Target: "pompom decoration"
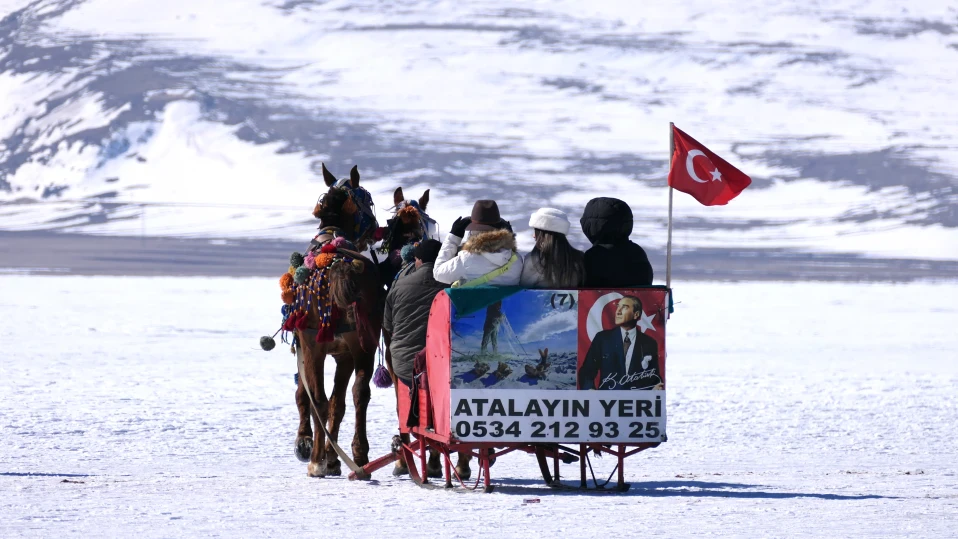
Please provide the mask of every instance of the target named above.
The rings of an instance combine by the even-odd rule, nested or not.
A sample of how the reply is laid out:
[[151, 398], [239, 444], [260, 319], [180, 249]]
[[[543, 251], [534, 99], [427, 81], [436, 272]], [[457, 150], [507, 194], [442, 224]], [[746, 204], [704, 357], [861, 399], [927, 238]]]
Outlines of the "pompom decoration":
[[346, 215], [351, 215], [355, 214], [358, 209], [355, 203], [351, 197], [345, 201], [341, 207], [341, 212]]
[[283, 303], [289, 305], [293, 304], [295, 297], [295, 293], [292, 288], [288, 288], [282, 292], [281, 297]]
[[304, 266], [310, 269], [315, 269], [315, 253], [311, 252], [305, 257]]
[[281, 314], [283, 317], [287, 317], [290, 313], [292, 309], [292, 305], [283, 305], [281, 308]]
[[331, 253], [322, 253], [315, 258], [316, 268], [323, 268], [327, 267], [331, 265], [336, 255]]
[[289, 266], [288, 271], [289, 274], [292, 275], [294, 274], [297, 268], [297, 266], [291, 266], [293, 265]]
[[290, 257], [290, 265], [294, 267], [298, 267], [303, 265], [304, 259], [303, 255], [298, 252], [293, 252]]
[[300, 266], [302, 267], [297, 268], [293, 277], [294, 281], [298, 284], [302, 284], [306, 282], [309, 278], [311, 271], [310, 269], [304, 266]]
[[404, 263], [408, 263], [412, 262], [415, 258], [415, 244], [406, 244], [401, 250], [401, 258]]
[[284, 290], [291, 287], [293, 283], [293, 276], [288, 273], [282, 275], [279, 281], [281, 290]]
[[417, 223], [420, 218], [419, 212], [417, 208], [411, 205], [407, 205], [398, 211], [396, 215], [403, 224], [410, 225]]
[[356, 249], [355, 245], [344, 237], [337, 237], [330, 243], [338, 249], [346, 249], [355, 251]]
[[399, 249], [394, 249], [388, 252], [387, 260], [395, 267], [398, 267], [402, 265], [402, 261], [401, 252]]
[[320, 250], [321, 253], [331, 253], [335, 254], [337, 250], [337, 247], [331, 242], [323, 246]]
[[374, 384], [379, 388], [387, 388], [392, 386], [392, 380], [386, 367], [381, 363], [377, 368], [374, 374], [373, 379]]
[[272, 350], [275, 346], [275, 341], [272, 337], [266, 336], [261, 337], [259, 342], [261, 347], [264, 351], [268, 351]]
[[361, 260], [357, 259], [353, 259], [351, 262], [352, 265], [357, 271], [362, 272], [364, 268], [364, 264]]

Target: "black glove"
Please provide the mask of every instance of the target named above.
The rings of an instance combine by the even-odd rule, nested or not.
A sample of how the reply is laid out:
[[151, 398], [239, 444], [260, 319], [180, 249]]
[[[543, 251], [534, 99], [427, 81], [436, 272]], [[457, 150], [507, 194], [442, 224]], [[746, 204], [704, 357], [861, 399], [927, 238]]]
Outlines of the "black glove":
[[459, 217], [452, 225], [450, 229], [450, 234], [454, 235], [460, 238], [463, 238], [465, 234], [467, 226], [471, 223], [471, 217]]

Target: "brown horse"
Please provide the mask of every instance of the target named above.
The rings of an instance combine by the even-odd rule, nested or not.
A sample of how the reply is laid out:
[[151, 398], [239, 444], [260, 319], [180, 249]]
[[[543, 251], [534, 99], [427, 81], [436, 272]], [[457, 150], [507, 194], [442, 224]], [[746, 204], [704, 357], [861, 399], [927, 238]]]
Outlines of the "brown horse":
[[[314, 209], [314, 216], [320, 219], [321, 233], [311, 242], [310, 251], [317, 253], [338, 234], [355, 244], [356, 251], [341, 247], [335, 251], [336, 262], [329, 265], [325, 275], [329, 294], [318, 292], [322, 285], [306, 284], [307, 303], [305, 328], [295, 330], [303, 363], [296, 393], [296, 399], [300, 420], [294, 451], [302, 461], [308, 460], [308, 476], [341, 475], [341, 462], [329, 443], [338, 439], [340, 425], [345, 413], [345, 396], [350, 376], [355, 373], [352, 393], [356, 415], [352, 454], [359, 467], [368, 463], [369, 445], [366, 430], [366, 415], [371, 393], [369, 384], [373, 374], [374, 357], [382, 326], [383, 292], [376, 265], [357, 252], [363, 250], [367, 230], [357, 228], [357, 213], [365, 210], [350, 191], [359, 188], [359, 174], [356, 166], [352, 170], [348, 184], [337, 180], [323, 167], [324, 178], [329, 189]], [[332, 356], [336, 364], [332, 393], [328, 399], [324, 385], [324, 363], [327, 355]], [[321, 339], [325, 311], [333, 335], [332, 340]], [[331, 440], [327, 440], [321, 424], [327, 425]], [[308, 385], [313, 400], [312, 404], [303, 384]], [[329, 312], [340, 313], [330, 321]], [[310, 417], [317, 427], [311, 429]], [[335, 304], [335, 310], [324, 302]]]
[[402, 187], [398, 187], [394, 192], [393, 197], [394, 206], [390, 209], [395, 213], [394, 217], [387, 221], [387, 225], [384, 229], [382, 245], [377, 250], [385, 255], [385, 260], [379, 263], [380, 275], [387, 289], [391, 287], [397, 275], [403, 267], [403, 262], [400, 255], [401, 249], [406, 245], [418, 242], [426, 238], [438, 239], [437, 223], [429, 217], [426, 211], [429, 202], [430, 190], [426, 189], [418, 201], [404, 198]]

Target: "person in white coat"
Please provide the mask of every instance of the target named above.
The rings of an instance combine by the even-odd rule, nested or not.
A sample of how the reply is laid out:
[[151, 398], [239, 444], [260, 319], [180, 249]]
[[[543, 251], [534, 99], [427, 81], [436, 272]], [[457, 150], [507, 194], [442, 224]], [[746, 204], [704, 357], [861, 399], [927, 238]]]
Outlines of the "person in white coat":
[[535, 246], [531, 252], [524, 257], [523, 268], [519, 282], [525, 288], [552, 288], [556, 289], [577, 288], [583, 285], [585, 278], [584, 254], [569, 243], [566, 236], [571, 226], [566, 213], [554, 208], [540, 208], [530, 218], [530, 227], [534, 229]]
[[[479, 200], [474, 205], [470, 217], [460, 217], [453, 224], [443, 243], [440, 253], [433, 266], [433, 276], [436, 281], [461, 287], [469, 287], [486, 285], [503, 286], [518, 285], [522, 272], [523, 261], [517, 250], [515, 236], [508, 221], [502, 219], [496, 202], [492, 200]], [[503, 302], [499, 301], [486, 308], [480, 356], [498, 357], [498, 330], [503, 318], [501, 306]], [[460, 452], [455, 472], [464, 480], [469, 478], [471, 474], [469, 463], [472, 454]], [[490, 369], [484, 359], [477, 359], [474, 370], [485, 373]], [[491, 343], [492, 356], [486, 356]]]
[[[434, 266], [434, 277], [437, 281], [452, 285], [457, 282], [459, 286], [497, 285], [501, 286], [518, 285], [521, 277], [523, 262], [517, 251], [515, 237], [508, 222], [501, 218], [497, 204], [492, 200], [480, 200], [475, 203], [470, 217], [460, 217], [453, 224], [443, 243], [442, 248]], [[467, 231], [470, 235], [462, 243]]]

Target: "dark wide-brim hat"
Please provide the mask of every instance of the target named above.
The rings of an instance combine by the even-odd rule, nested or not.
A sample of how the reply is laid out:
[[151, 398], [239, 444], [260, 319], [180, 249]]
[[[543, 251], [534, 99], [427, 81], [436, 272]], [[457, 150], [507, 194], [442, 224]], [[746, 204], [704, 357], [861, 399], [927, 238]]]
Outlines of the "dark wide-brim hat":
[[467, 231], [473, 231], [478, 232], [496, 230], [504, 228], [505, 223], [501, 217], [497, 203], [493, 200], [479, 200], [474, 203], [471, 215], [471, 222], [466, 228]]

